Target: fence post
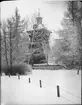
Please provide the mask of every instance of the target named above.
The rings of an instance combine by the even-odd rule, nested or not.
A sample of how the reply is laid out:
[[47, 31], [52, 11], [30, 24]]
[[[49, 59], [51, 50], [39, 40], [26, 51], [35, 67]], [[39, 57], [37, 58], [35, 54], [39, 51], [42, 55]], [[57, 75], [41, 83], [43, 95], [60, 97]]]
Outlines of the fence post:
[[60, 90], [58, 84], [57, 87], [57, 97], [60, 97]]
[[10, 74], [9, 72], [9, 76], [10, 78]]
[[40, 81], [40, 88], [42, 88], [42, 83], [40, 79], [39, 83]]
[[20, 79], [20, 75], [18, 73], [18, 79]]
[[79, 70], [77, 70], [77, 75], [79, 75]]
[[29, 84], [31, 82], [29, 77]]

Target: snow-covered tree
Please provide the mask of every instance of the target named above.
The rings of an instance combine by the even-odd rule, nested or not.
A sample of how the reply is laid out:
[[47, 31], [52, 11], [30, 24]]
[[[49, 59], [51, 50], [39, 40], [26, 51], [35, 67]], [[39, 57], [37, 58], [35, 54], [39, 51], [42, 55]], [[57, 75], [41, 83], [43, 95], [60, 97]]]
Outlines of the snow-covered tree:
[[81, 56], [82, 58], [82, 1], [70, 1], [66, 2], [68, 3], [68, 10], [67, 15], [66, 13], [67, 18], [71, 19], [72, 23], [73, 22], [76, 32], [76, 33], [78, 36], [78, 43], [79, 41], [78, 47], [79, 57], [79, 61], [80, 65], [79, 63], [80, 66], [82, 63]]
[[[21, 18], [18, 12], [18, 10], [16, 7], [15, 11], [15, 15], [10, 18], [7, 19], [7, 21], [3, 21], [2, 24], [2, 36], [1, 36], [3, 40], [2, 43], [2, 48], [4, 48], [3, 53], [4, 54], [6, 59], [7, 65], [11, 65], [11, 67], [14, 63], [18, 63], [21, 62], [21, 59], [24, 59], [24, 56], [28, 49], [28, 45], [27, 48], [25, 53], [25, 49], [24, 51], [21, 51], [24, 44], [25, 43], [27, 42], [28, 44], [28, 37], [26, 31], [26, 29], [28, 25], [28, 23], [25, 19], [21, 20]], [[25, 41], [24, 39], [25, 37]]]

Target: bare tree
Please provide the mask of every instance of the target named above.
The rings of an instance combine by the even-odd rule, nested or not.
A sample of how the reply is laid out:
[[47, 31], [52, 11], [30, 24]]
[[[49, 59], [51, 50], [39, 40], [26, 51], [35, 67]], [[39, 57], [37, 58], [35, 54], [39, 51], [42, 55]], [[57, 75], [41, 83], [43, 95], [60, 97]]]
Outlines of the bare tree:
[[5, 57], [7, 65], [8, 66], [9, 66], [8, 59], [7, 54], [8, 56], [7, 52], [8, 54], [7, 49], [7, 29], [6, 31], [7, 25], [5, 21], [4, 20], [2, 27], [3, 37], [4, 45], [5, 49], [4, 47], [5, 51]]
[[9, 48], [10, 61], [10, 66], [12, 69], [12, 62], [13, 64], [12, 59], [12, 37], [13, 25], [12, 19], [9, 19], [7, 20], [8, 24], [8, 29], [9, 41], [9, 46], [10, 50]]
[[77, 33], [79, 42], [78, 48], [79, 52], [79, 57], [80, 55], [79, 59], [80, 57], [79, 62], [80, 60], [80, 66], [82, 66], [82, 58], [81, 60], [82, 54], [82, 2], [80, 1], [71, 1], [67, 2], [68, 4], [68, 10], [67, 17], [69, 17], [72, 21], [74, 24], [74, 26], [76, 26]]
[[[25, 18], [21, 20], [21, 17], [19, 13], [17, 8], [15, 9], [15, 15], [13, 16], [13, 21], [14, 21], [14, 31], [13, 31], [14, 39], [16, 40], [14, 42], [15, 42], [15, 50], [16, 52], [15, 52], [15, 57], [14, 58], [15, 58], [15, 61], [17, 61], [19, 59], [18, 57], [19, 57], [20, 54], [22, 53], [20, 51], [21, 49], [20, 50], [21, 40], [22, 40], [22, 37], [29, 37], [26, 35], [26, 31], [28, 29], [28, 21], [29, 21], [29, 19], [26, 19]], [[27, 38], [26, 39], [27, 39]], [[28, 40], [27, 40], [28, 41]], [[19, 63], [19, 62], [18, 63]]]

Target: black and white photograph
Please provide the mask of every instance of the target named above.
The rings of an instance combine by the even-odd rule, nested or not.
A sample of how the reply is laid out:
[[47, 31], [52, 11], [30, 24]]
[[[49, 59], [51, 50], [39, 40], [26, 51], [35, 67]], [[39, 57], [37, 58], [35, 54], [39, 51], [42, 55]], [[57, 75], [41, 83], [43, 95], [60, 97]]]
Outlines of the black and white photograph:
[[76, 1], [68, 0], [28, 0], [9, 0], [0, 2], [0, 43], [1, 67], [0, 78], [1, 100], [0, 104], [3, 105], [81, 105], [82, 95], [81, 79], [82, 73], [81, 74], [82, 66], [82, 12], [82, 1], [80, 0], [74, 0]]

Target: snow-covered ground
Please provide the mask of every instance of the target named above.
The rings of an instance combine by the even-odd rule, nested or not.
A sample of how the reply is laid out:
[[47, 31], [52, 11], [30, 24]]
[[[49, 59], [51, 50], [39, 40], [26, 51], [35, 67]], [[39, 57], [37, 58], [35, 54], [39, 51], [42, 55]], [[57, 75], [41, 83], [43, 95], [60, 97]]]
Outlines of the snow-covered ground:
[[[17, 76], [11, 76], [10, 78], [7, 76], [1, 76], [1, 103], [3, 103], [3, 105], [22, 105], [39, 104], [81, 104], [81, 70], [79, 75], [77, 75], [77, 71], [75, 70], [54, 70], [56, 71], [50, 70], [33, 70], [32, 75], [22, 76], [21, 75], [19, 80]], [[60, 89], [60, 97], [57, 97], [57, 85], [59, 85]], [[43, 81], [42, 82], [42, 88], [40, 88], [40, 85], [39, 80]], [[29, 83], [29, 78], [31, 79], [31, 83]]]

